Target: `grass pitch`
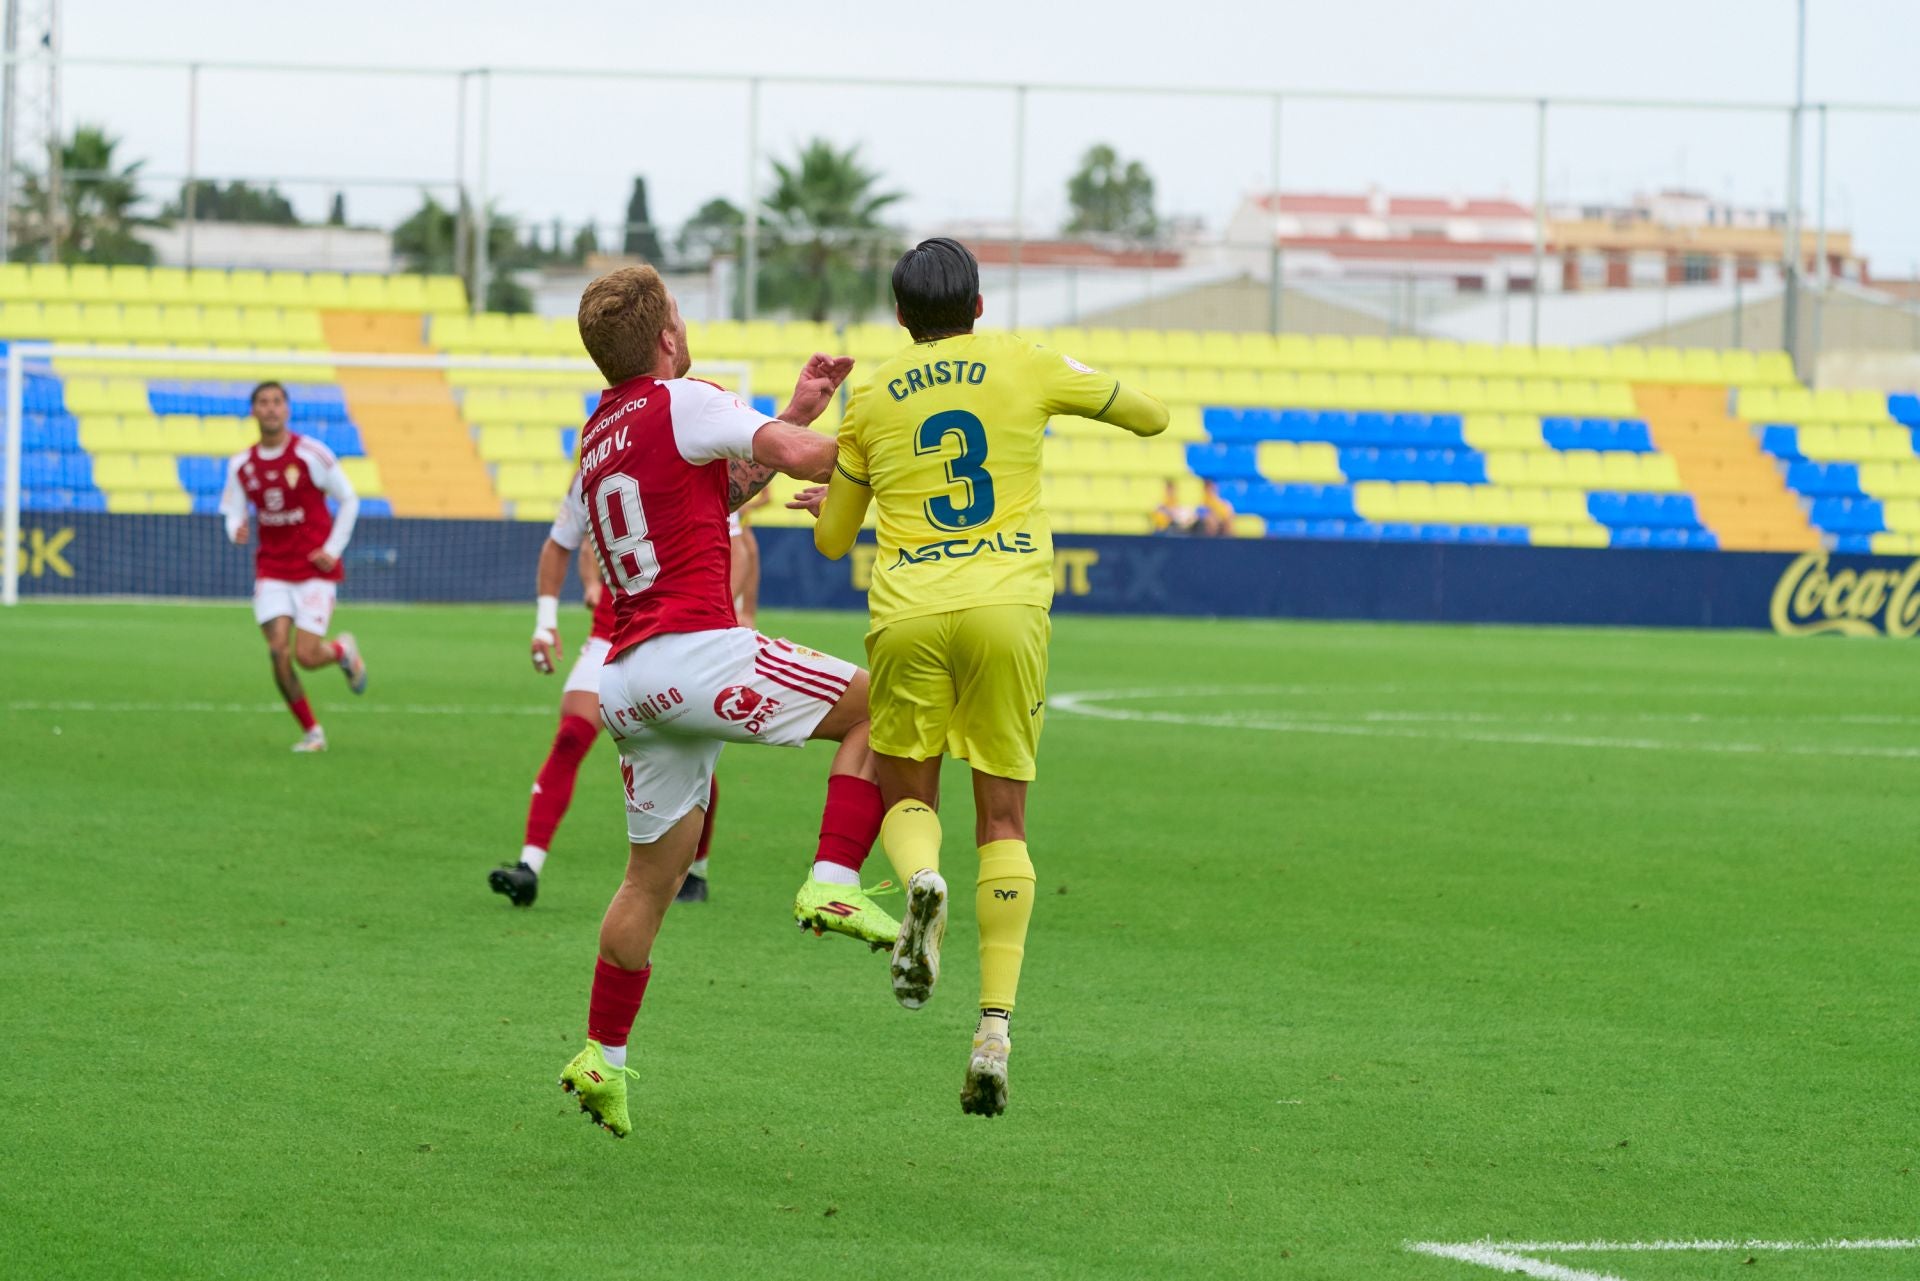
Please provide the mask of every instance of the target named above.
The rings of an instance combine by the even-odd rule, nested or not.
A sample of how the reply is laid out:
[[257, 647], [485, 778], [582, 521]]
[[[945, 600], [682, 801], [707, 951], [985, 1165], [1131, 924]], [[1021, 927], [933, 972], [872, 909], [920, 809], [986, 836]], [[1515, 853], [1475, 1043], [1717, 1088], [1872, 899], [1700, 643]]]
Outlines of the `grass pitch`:
[[[298, 758], [246, 608], [35, 604], [0, 615], [0, 1262], [10, 1277], [568, 1278], [592, 1276], [1279, 1277], [1473, 1281], [1485, 1266], [1408, 1251], [1407, 1242], [1901, 1239], [1920, 1228], [1915, 812], [1920, 756], [1920, 652], [1899, 643], [1789, 642], [1766, 636], [1057, 619], [1051, 713], [1030, 823], [1041, 889], [1016, 1027], [1010, 1114], [988, 1122], [957, 1110], [975, 979], [965, 776], [950, 774], [946, 870], [960, 889], [940, 994], [918, 1015], [892, 1005], [880, 956], [796, 931], [787, 908], [812, 849], [826, 752], [729, 751], [711, 903], [670, 914], [635, 1041], [635, 1137], [620, 1143], [590, 1126], [553, 1082], [582, 1036], [597, 922], [625, 853], [612, 750], [595, 747], [533, 910], [513, 911], [485, 888], [485, 870], [517, 851], [527, 789], [551, 735], [560, 685], [527, 669], [524, 610], [343, 608], [373, 664], [370, 693], [352, 701], [332, 671], [307, 676], [334, 750]], [[1595, 1277], [1890, 1280], [1920, 1268], [1920, 1251], [1738, 1251], [1529, 1253]], [[856, 656], [862, 619], [788, 614], [766, 622], [806, 643]]]

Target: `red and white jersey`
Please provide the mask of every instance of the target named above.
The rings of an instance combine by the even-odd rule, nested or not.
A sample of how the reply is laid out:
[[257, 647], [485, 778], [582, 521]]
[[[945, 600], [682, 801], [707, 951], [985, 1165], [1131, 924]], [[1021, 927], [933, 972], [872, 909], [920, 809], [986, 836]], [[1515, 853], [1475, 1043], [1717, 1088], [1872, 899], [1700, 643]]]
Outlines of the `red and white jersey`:
[[[550, 539], [570, 552], [576, 552], [586, 537], [588, 521], [586, 507], [582, 497], [580, 472], [575, 471], [549, 533]], [[590, 638], [612, 641], [616, 624], [615, 593], [607, 588], [602, 593], [598, 604], [594, 609], [590, 626]]]
[[[283, 445], [271, 450], [255, 445], [231, 458], [220, 508], [230, 539], [247, 523], [250, 507], [257, 512], [256, 578], [293, 582], [322, 579], [338, 582], [345, 577], [340, 564], [324, 574], [309, 559], [311, 553], [323, 549], [337, 560], [350, 539], [358, 513], [358, 498], [333, 453], [321, 442], [290, 433]], [[329, 514], [327, 498], [339, 501], [338, 517]]]
[[611, 658], [655, 635], [733, 628], [737, 625], [730, 584], [728, 461], [751, 461], [754, 435], [770, 420], [726, 390], [700, 380], [641, 377], [606, 392], [581, 433], [579, 487], [588, 526], [616, 612]]

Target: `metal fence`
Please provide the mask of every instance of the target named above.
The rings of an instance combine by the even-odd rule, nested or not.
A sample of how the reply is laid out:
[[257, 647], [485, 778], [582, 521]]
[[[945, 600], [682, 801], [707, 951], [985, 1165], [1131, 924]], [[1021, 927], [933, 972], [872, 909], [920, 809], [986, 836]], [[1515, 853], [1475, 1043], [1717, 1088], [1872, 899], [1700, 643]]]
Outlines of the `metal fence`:
[[[1270, 236], [1233, 233], [1231, 214], [1249, 192], [1295, 190], [1505, 194], [1530, 210], [1531, 280], [1550, 278], [1545, 231], [1548, 206], [1623, 199], [1634, 192], [1688, 186], [1733, 204], [1785, 209], [1790, 244], [1803, 221], [1821, 246], [1837, 220], [1896, 274], [1920, 262], [1920, 227], [1885, 163], [1920, 142], [1920, 104], [1420, 94], [1215, 85], [1092, 85], [499, 67], [462, 69], [58, 57], [13, 56], [59, 86], [54, 121], [99, 121], [151, 165], [134, 176], [149, 209], [208, 178], [277, 184], [312, 219], [342, 195], [350, 223], [394, 227], [428, 195], [452, 211], [448, 260], [468, 276], [477, 307], [502, 271], [502, 232], [480, 233], [483, 209], [507, 214], [515, 258], [532, 237], [561, 274], [578, 233], [591, 227], [602, 249], [624, 242], [628, 224], [585, 211], [620, 207], [628, 177], [645, 172], [659, 208], [652, 221], [669, 253], [693, 208], [713, 196], [745, 209], [764, 209], [776, 161], [813, 135], [862, 146], [862, 160], [908, 198], [888, 208], [885, 229], [842, 241], [852, 283], [833, 306], [839, 319], [866, 306], [884, 309], [884, 261], [911, 228], [967, 227], [1005, 247], [986, 271], [989, 304], [1005, 323], [1160, 323], [1235, 328], [1454, 333], [1498, 341], [1565, 342], [1565, 326], [1543, 312], [1543, 289], [1505, 280], [1473, 297], [1430, 277], [1313, 278]], [[1065, 221], [1064, 184], [1082, 149], [1098, 141], [1146, 164], [1190, 271], [1057, 263], [1037, 252]], [[1661, 283], [1664, 307], [1645, 328], [1684, 341], [1817, 351], [1831, 344], [1830, 318], [1868, 305], [1793, 259], [1776, 264], [1776, 286], [1720, 286], [1721, 301], [1690, 285]], [[781, 260], [808, 244], [750, 216], [723, 244], [707, 294], [732, 315], [808, 311], [773, 289]], [[6, 142], [30, 169], [46, 140], [28, 136], [38, 116], [15, 96], [4, 113]], [[185, 216], [175, 223], [185, 261], [204, 260], [210, 225]], [[1916, 333], [1909, 311], [1896, 303], [1881, 329]]]

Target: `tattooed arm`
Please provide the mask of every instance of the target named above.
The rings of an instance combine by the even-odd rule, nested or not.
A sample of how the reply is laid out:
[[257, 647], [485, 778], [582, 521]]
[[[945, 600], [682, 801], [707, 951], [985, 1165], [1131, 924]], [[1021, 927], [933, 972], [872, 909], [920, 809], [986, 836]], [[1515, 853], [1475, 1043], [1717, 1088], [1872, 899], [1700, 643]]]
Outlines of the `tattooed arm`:
[[737, 511], [759, 494], [779, 471], [775, 468], [756, 462], [730, 460], [728, 464], [728, 511]]

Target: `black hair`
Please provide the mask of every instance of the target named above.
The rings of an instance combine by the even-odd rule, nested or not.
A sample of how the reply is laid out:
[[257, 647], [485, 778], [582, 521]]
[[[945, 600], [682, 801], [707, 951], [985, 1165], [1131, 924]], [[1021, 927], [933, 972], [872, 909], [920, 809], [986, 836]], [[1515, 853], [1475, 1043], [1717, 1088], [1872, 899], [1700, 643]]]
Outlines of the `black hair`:
[[290, 400], [285, 386], [277, 380], [269, 380], [257, 384], [252, 390], [249, 397], [249, 404], [250, 408], [256, 403], [260, 394], [269, 389], [276, 389], [280, 391], [284, 399]]
[[921, 242], [902, 256], [892, 270], [891, 283], [901, 319], [916, 342], [971, 332], [976, 318], [975, 305], [980, 293], [978, 264], [973, 254], [956, 240], [938, 236]]

